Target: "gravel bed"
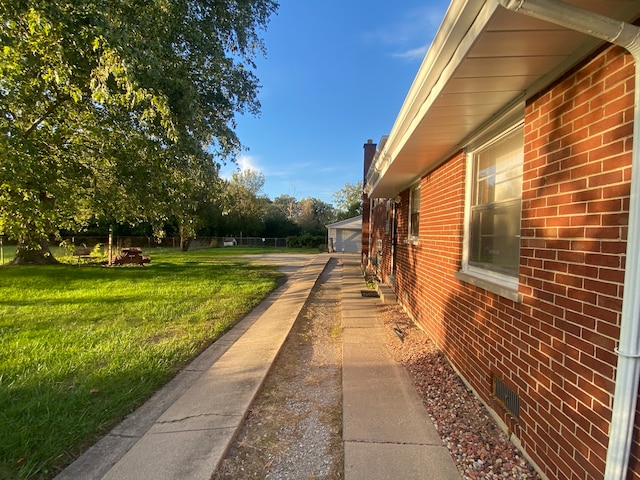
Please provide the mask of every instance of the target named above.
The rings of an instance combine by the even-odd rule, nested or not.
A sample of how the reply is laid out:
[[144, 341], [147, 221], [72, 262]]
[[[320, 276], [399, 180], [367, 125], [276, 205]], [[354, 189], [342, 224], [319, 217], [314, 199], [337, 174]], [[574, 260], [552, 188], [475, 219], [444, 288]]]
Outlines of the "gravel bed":
[[[236, 440], [212, 480], [243, 479], [283, 480], [304, 479], [338, 480], [343, 478], [343, 448], [341, 436], [341, 364], [339, 328], [340, 322], [340, 280], [336, 273], [340, 269], [332, 262], [321, 278], [278, 357]], [[398, 305], [381, 305], [378, 314], [387, 331], [387, 347], [392, 357], [406, 368], [440, 436], [449, 449], [463, 480], [542, 480], [486, 410], [461, 381], [444, 356]]]
[[344, 454], [341, 435], [341, 374], [340, 303], [341, 285], [336, 262], [332, 261], [324, 272], [292, 329], [249, 412], [242, 428], [227, 455], [211, 480], [234, 480], [243, 479], [282, 480], [313, 479], [338, 480], [343, 478], [343, 460]]
[[443, 441], [447, 446], [464, 480], [491, 479], [541, 480], [541, 478], [490, 415], [484, 406], [466, 387], [443, 355], [420, 329], [416, 327], [399, 305], [380, 305], [380, 317], [387, 330], [387, 346], [393, 358], [405, 367], [422, 399], [424, 405]]

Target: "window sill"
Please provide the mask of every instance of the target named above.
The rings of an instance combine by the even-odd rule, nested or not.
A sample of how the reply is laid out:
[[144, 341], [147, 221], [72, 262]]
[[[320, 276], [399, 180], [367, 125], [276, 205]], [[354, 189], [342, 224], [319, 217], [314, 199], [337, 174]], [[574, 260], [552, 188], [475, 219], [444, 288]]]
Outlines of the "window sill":
[[409, 238], [404, 241], [404, 244], [409, 245], [413, 245], [415, 246], [419, 244], [419, 239], [417, 238]]
[[453, 275], [459, 280], [484, 289], [495, 294], [508, 299], [516, 303], [522, 303], [522, 296], [517, 289], [517, 284], [511, 284], [506, 281], [500, 281], [500, 279], [488, 277], [479, 272], [463, 271], [458, 271]]

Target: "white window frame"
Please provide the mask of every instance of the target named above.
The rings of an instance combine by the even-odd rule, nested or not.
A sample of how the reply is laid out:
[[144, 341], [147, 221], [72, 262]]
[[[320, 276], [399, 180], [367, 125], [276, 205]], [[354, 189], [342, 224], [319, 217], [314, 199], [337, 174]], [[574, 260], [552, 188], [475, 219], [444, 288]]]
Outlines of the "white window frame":
[[[409, 243], [417, 244], [419, 240], [420, 216], [420, 186], [421, 182], [419, 181], [412, 185], [409, 190], [408, 220], [408, 236], [407, 238]], [[417, 209], [418, 223], [417, 228], [414, 224], [413, 216], [414, 210], [413, 211], [415, 192], [418, 191], [418, 202]], [[413, 231], [417, 229], [417, 231]]]
[[492, 292], [516, 301], [521, 301], [521, 297], [518, 292], [519, 277], [472, 265], [469, 260], [470, 256], [472, 197], [474, 193], [475, 171], [474, 164], [477, 153], [515, 133], [524, 128], [524, 122], [520, 121], [516, 124], [494, 136], [486, 142], [467, 149], [466, 160], [465, 203], [463, 243], [463, 250], [461, 270], [455, 276], [461, 280], [478, 286]]

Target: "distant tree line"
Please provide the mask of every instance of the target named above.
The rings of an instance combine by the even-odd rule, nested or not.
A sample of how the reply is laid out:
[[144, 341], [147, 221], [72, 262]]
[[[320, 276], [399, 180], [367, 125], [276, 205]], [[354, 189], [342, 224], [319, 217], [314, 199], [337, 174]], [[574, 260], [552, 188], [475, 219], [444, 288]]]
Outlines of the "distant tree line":
[[344, 188], [334, 194], [335, 206], [313, 197], [298, 199], [289, 195], [281, 195], [271, 200], [263, 192], [265, 178], [262, 173], [251, 170], [235, 171], [229, 180], [219, 179], [209, 193], [200, 190], [199, 197], [194, 194], [189, 215], [172, 216], [159, 229], [148, 223], [141, 223], [136, 225], [120, 224], [111, 218], [89, 226], [81, 231], [62, 232], [66, 235], [81, 233], [85, 235], [106, 236], [109, 224], [115, 223], [117, 234], [121, 236], [155, 236], [159, 240], [164, 237], [180, 237], [183, 250], [188, 250], [190, 240], [197, 237], [244, 237], [287, 238], [290, 247], [317, 247], [326, 243], [326, 225], [347, 218], [360, 214], [361, 204], [360, 194], [361, 184], [351, 185], [347, 183]]

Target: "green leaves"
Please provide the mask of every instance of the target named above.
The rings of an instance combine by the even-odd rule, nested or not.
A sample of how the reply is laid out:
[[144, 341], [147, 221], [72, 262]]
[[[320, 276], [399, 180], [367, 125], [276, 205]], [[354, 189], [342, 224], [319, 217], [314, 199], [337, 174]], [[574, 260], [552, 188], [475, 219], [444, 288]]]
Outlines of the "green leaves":
[[222, 196], [222, 202], [225, 215], [225, 221], [228, 231], [237, 234], [241, 232], [245, 235], [257, 235], [261, 230], [263, 217], [265, 216], [269, 202], [267, 197], [261, 192], [265, 182], [264, 174], [254, 170], [249, 169], [241, 171], [234, 172], [231, 179], [226, 183]]
[[334, 199], [337, 210], [337, 219], [341, 220], [353, 217], [362, 214], [362, 181], [359, 181], [354, 185], [346, 183], [344, 187], [334, 194]]
[[258, 113], [258, 80], [253, 72], [255, 55], [265, 53], [259, 34], [278, 7], [272, 0], [182, 0], [153, 2], [68, 0], [64, 2], [43, 2], [35, 0], [6, 0], [0, 6], [0, 218], [8, 236], [19, 239], [54, 236], [60, 228], [79, 228], [93, 217], [107, 216], [122, 222], [159, 221], [175, 213], [173, 199], [190, 187], [190, 179], [202, 177], [204, 186], [216, 184], [217, 168], [212, 168], [215, 156], [220, 159], [233, 159], [243, 148], [233, 129], [236, 112]]

